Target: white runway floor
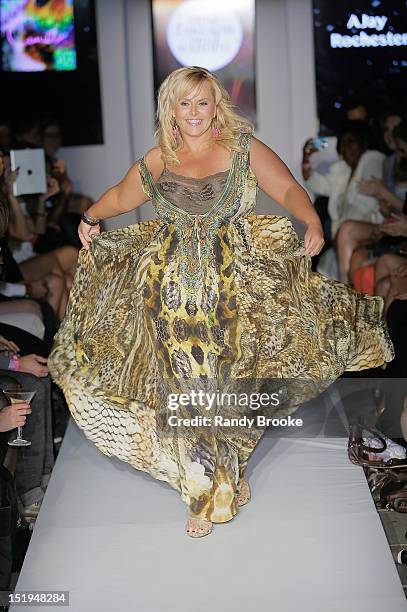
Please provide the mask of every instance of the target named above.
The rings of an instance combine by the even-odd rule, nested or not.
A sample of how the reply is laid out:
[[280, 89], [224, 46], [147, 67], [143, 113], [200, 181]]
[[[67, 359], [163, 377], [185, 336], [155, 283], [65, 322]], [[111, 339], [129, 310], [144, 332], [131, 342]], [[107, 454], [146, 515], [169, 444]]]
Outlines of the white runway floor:
[[[313, 612], [406, 612], [407, 604], [388, 544], [361, 468], [352, 465], [346, 457], [346, 439], [274, 439], [264, 436], [250, 460], [248, 473], [254, 499], [229, 523], [215, 526], [211, 536], [194, 540], [184, 534], [186, 510], [177, 492], [122, 462], [104, 457], [84, 436], [72, 420], [67, 430], [17, 585], [17, 590], [69, 590], [71, 612]], [[15, 612], [22, 608], [14, 606], [10, 609]], [[26, 605], [25, 610], [39, 610]]]

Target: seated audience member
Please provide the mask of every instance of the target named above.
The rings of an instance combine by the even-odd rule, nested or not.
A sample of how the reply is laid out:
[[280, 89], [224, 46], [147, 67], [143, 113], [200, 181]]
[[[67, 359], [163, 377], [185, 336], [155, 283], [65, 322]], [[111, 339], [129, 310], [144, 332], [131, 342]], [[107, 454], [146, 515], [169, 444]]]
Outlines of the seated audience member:
[[12, 137], [10, 125], [6, 122], [0, 121], [0, 150], [9, 150], [11, 147], [11, 137]]
[[[56, 317], [53, 309], [43, 298], [48, 294], [48, 287], [45, 281], [36, 281], [29, 283], [24, 283], [22, 275], [7, 246], [3, 237], [7, 230], [9, 222], [9, 206], [8, 199], [0, 188], [0, 322], [22, 327], [24, 329], [43, 339], [49, 351], [56, 331]], [[0, 178], [2, 173], [2, 165], [3, 159], [0, 155]]]
[[59, 191], [48, 198], [49, 207], [47, 218], [47, 223], [45, 232], [39, 235], [35, 245], [35, 252], [40, 253], [49, 252], [63, 246], [70, 245], [80, 249], [81, 245], [77, 232], [77, 228], [80, 222], [80, 213], [70, 210], [69, 202], [72, 195], [72, 182], [68, 175], [65, 161], [57, 155], [62, 142], [62, 132], [58, 121], [49, 118], [42, 121], [41, 128], [42, 145], [46, 151], [47, 172], [59, 184]]
[[[395, 357], [392, 361], [388, 363], [383, 375], [386, 377], [407, 380], [407, 300], [395, 299], [389, 304], [386, 317], [388, 329], [395, 351]], [[407, 398], [402, 398], [401, 403], [404, 403], [404, 409], [401, 414], [400, 423], [404, 439], [407, 443]], [[396, 382], [394, 386], [394, 393], [398, 395], [399, 386]]]
[[[55, 462], [53, 444], [51, 394], [51, 382], [48, 376], [41, 378], [19, 372], [13, 372], [13, 377], [22, 388], [37, 392], [31, 402], [31, 414], [24, 424], [24, 436], [31, 441], [31, 445], [24, 448], [22, 453], [17, 453], [16, 467], [14, 474], [16, 489], [20, 504], [20, 511], [24, 518], [35, 520], [38, 514]], [[0, 370], [0, 382], [2, 373]]]
[[[4, 241], [0, 238], [0, 259], [3, 266], [0, 284], [0, 324], [9, 324], [22, 328], [43, 340], [49, 353], [57, 327], [56, 314], [51, 306], [45, 299], [49, 291], [48, 286], [45, 280], [29, 283], [25, 283], [17, 264], [13, 259]], [[22, 324], [21, 318], [24, 318], [24, 324]], [[0, 205], [0, 216], [1, 214], [1, 203]]]
[[[360, 181], [360, 189], [362, 193], [377, 198], [380, 203], [380, 209], [383, 215], [389, 222], [388, 229], [383, 225], [359, 221], [347, 221], [342, 225], [338, 234], [338, 248], [339, 266], [342, 274], [341, 278], [344, 282], [353, 279], [356, 271], [362, 266], [370, 261], [374, 261], [375, 257], [387, 252], [398, 252], [401, 241], [389, 236], [398, 236], [392, 231], [390, 222], [402, 212], [407, 192], [407, 118], [404, 118], [399, 125], [395, 127], [391, 136], [388, 128], [386, 141], [389, 147], [394, 147], [395, 151], [390, 157], [386, 159], [384, 170], [384, 180], [368, 179]], [[393, 123], [397, 119], [393, 116]]]
[[41, 129], [38, 119], [28, 118], [24, 120], [20, 120], [16, 126], [13, 126], [11, 142], [12, 148], [20, 149], [23, 148], [37, 148], [42, 146]]
[[[383, 178], [383, 169], [384, 155], [378, 151], [369, 149], [371, 135], [368, 127], [365, 123], [358, 121], [350, 121], [342, 130], [338, 140], [338, 148], [342, 159], [331, 166], [328, 174], [322, 175], [312, 170], [310, 162], [310, 156], [315, 150], [310, 145], [309, 141], [305, 144], [303, 154], [303, 176], [307, 188], [317, 195], [323, 195], [328, 196], [328, 210], [331, 220], [331, 237], [336, 250], [338, 231], [343, 223], [349, 219], [353, 219], [375, 223], [381, 222], [383, 217], [379, 209], [379, 203], [377, 198], [361, 193], [359, 187], [359, 182], [364, 179]], [[343, 280], [343, 269], [339, 276]]]
[[[35, 213], [35, 222], [30, 216], [25, 205], [25, 213], [21, 202], [12, 195], [12, 185], [16, 177], [16, 172], [11, 171], [9, 165], [6, 164], [3, 182], [3, 192], [6, 196], [10, 206], [9, 237], [19, 242], [19, 248], [14, 250], [13, 256], [19, 264], [19, 269], [25, 283], [32, 283], [45, 282], [48, 289], [45, 299], [52, 307], [60, 321], [64, 316], [79, 250], [70, 246], [65, 246], [48, 253], [40, 255], [34, 255], [32, 241], [38, 233], [45, 230], [45, 219], [46, 215], [44, 205], [45, 200], [41, 198]], [[48, 195], [55, 192], [57, 188], [55, 178], [50, 181], [50, 189]]]
[[[14, 469], [13, 462], [8, 454], [9, 448], [7, 442], [11, 431], [17, 427], [25, 425], [27, 415], [32, 412], [27, 402], [10, 405], [4, 394], [0, 390], [0, 522], [1, 526], [0, 537], [0, 590], [9, 590], [11, 582], [12, 571], [19, 571], [29, 543], [29, 538], [24, 537], [23, 541], [17, 535], [17, 518], [19, 514], [17, 495], [13, 475]], [[15, 380], [10, 377], [0, 377], [3, 386], [16, 384]], [[25, 536], [28, 530], [24, 529]], [[21, 527], [24, 522], [20, 521]], [[24, 535], [21, 531], [19, 535]]]
[[385, 302], [385, 311], [387, 311], [390, 305], [395, 299], [402, 300], [407, 299], [407, 257], [391, 254], [380, 256], [376, 262], [375, 279], [375, 295], [379, 295], [383, 297]]
[[[24, 419], [24, 436], [32, 442], [30, 446], [17, 453], [14, 477], [22, 515], [27, 519], [35, 519], [39, 511], [50, 476], [55, 462], [53, 442], [52, 408], [51, 399], [51, 382], [46, 365], [46, 359], [45, 363], [41, 365], [37, 375], [22, 371], [23, 363], [20, 370], [11, 372], [0, 368], [0, 389], [23, 389], [37, 392], [31, 402], [31, 415], [26, 423]], [[0, 414], [0, 419], [12, 418], [13, 412], [10, 408], [3, 414], [4, 407]], [[0, 360], [5, 360], [1, 355]], [[3, 441], [7, 445], [7, 440]], [[20, 361], [24, 360], [23, 356]]]
[[369, 121], [369, 113], [367, 104], [365, 100], [361, 98], [353, 98], [347, 100], [344, 105], [344, 108], [347, 121], [362, 121], [368, 123]]

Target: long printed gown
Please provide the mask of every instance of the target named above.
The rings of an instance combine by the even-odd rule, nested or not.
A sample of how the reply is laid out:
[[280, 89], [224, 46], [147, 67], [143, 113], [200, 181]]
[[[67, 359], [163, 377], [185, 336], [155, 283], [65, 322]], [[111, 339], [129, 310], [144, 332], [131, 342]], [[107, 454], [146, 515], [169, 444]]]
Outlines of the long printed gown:
[[[249, 457], [264, 430], [260, 429], [217, 427], [196, 422], [196, 426], [169, 426], [169, 416], [243, 415], [241, 406], [215, 404], [211, 414], [207, 405], [181, 406], [176, 410], [168, 409], [168, 394], [201, 389], [207, 391], [232, 390], [238, 382], [250, 381], [250, 389], [259, 389], [255, 382], [275, 379], [298, 382], [289, 387], [289, 398], [272, 410], [272, 416], [290, 415], [302, 401], [345, 371], [379, 366], [393, 358], [393, 350], [382, 316], [382, 299], [359, 294], [349, 287], [312, 272], [301, 240], [286, 217], [254, 214], [257, 184], [249, 162], [250, 134], [238, 134], [239, 151], [234, 152], [230, 171], [209, 177], [201, 183], [173, 174], [154, 182], [143, 157], [139, 162], [144, 192], [152, 199], [158, 219], [96, 235], [88, 251], [82, 248], [65, 318], [56, 336], [49, 362], [50, 374], [64, 392], [72, 416], [88, 438], [107, 456], [115, 456], [177, 488], [191, 512], [214, 522], [228, 522], [237, 512], [235, 496]], [[304, 381], [316, 381], [313, 393]]]

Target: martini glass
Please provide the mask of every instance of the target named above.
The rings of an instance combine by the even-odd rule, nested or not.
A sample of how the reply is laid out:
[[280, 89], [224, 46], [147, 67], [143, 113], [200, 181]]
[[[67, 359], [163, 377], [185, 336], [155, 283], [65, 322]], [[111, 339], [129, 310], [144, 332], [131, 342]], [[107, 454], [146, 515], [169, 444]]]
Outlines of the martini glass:
[[[29, 404], [35, 395], [37, 391], [19, 390], [11, 390], [3, 389], [4, 394], [11, 404], [15, 404], [23, 402], [28, 402]], [[9, 446], [17, 447], [30, 446], [32, 442], [22, 438], [22, 426], [18, 426], [17, 431], [17, 437], [13, 440], [7, 442]]]

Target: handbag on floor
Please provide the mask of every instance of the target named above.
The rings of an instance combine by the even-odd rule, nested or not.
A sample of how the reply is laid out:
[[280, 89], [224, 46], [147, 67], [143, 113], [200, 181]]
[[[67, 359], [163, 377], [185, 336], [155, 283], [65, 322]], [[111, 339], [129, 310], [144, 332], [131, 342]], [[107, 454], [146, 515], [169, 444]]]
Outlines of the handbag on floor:
[[[348, 443], [348, 455], [351, 462], [364, 468], [367, 481], [375, 503], [381, 507], [391, 508], [399, 512], [406, 512], [407, 502], [407, 449], [396, 443], [374, 428], [356, 423], [351, 426]], [[377, 459], [368, 458], [371, 453], [376, 455]], [[363, 436], [363, 432], [368, 432], [370, 437]]]

